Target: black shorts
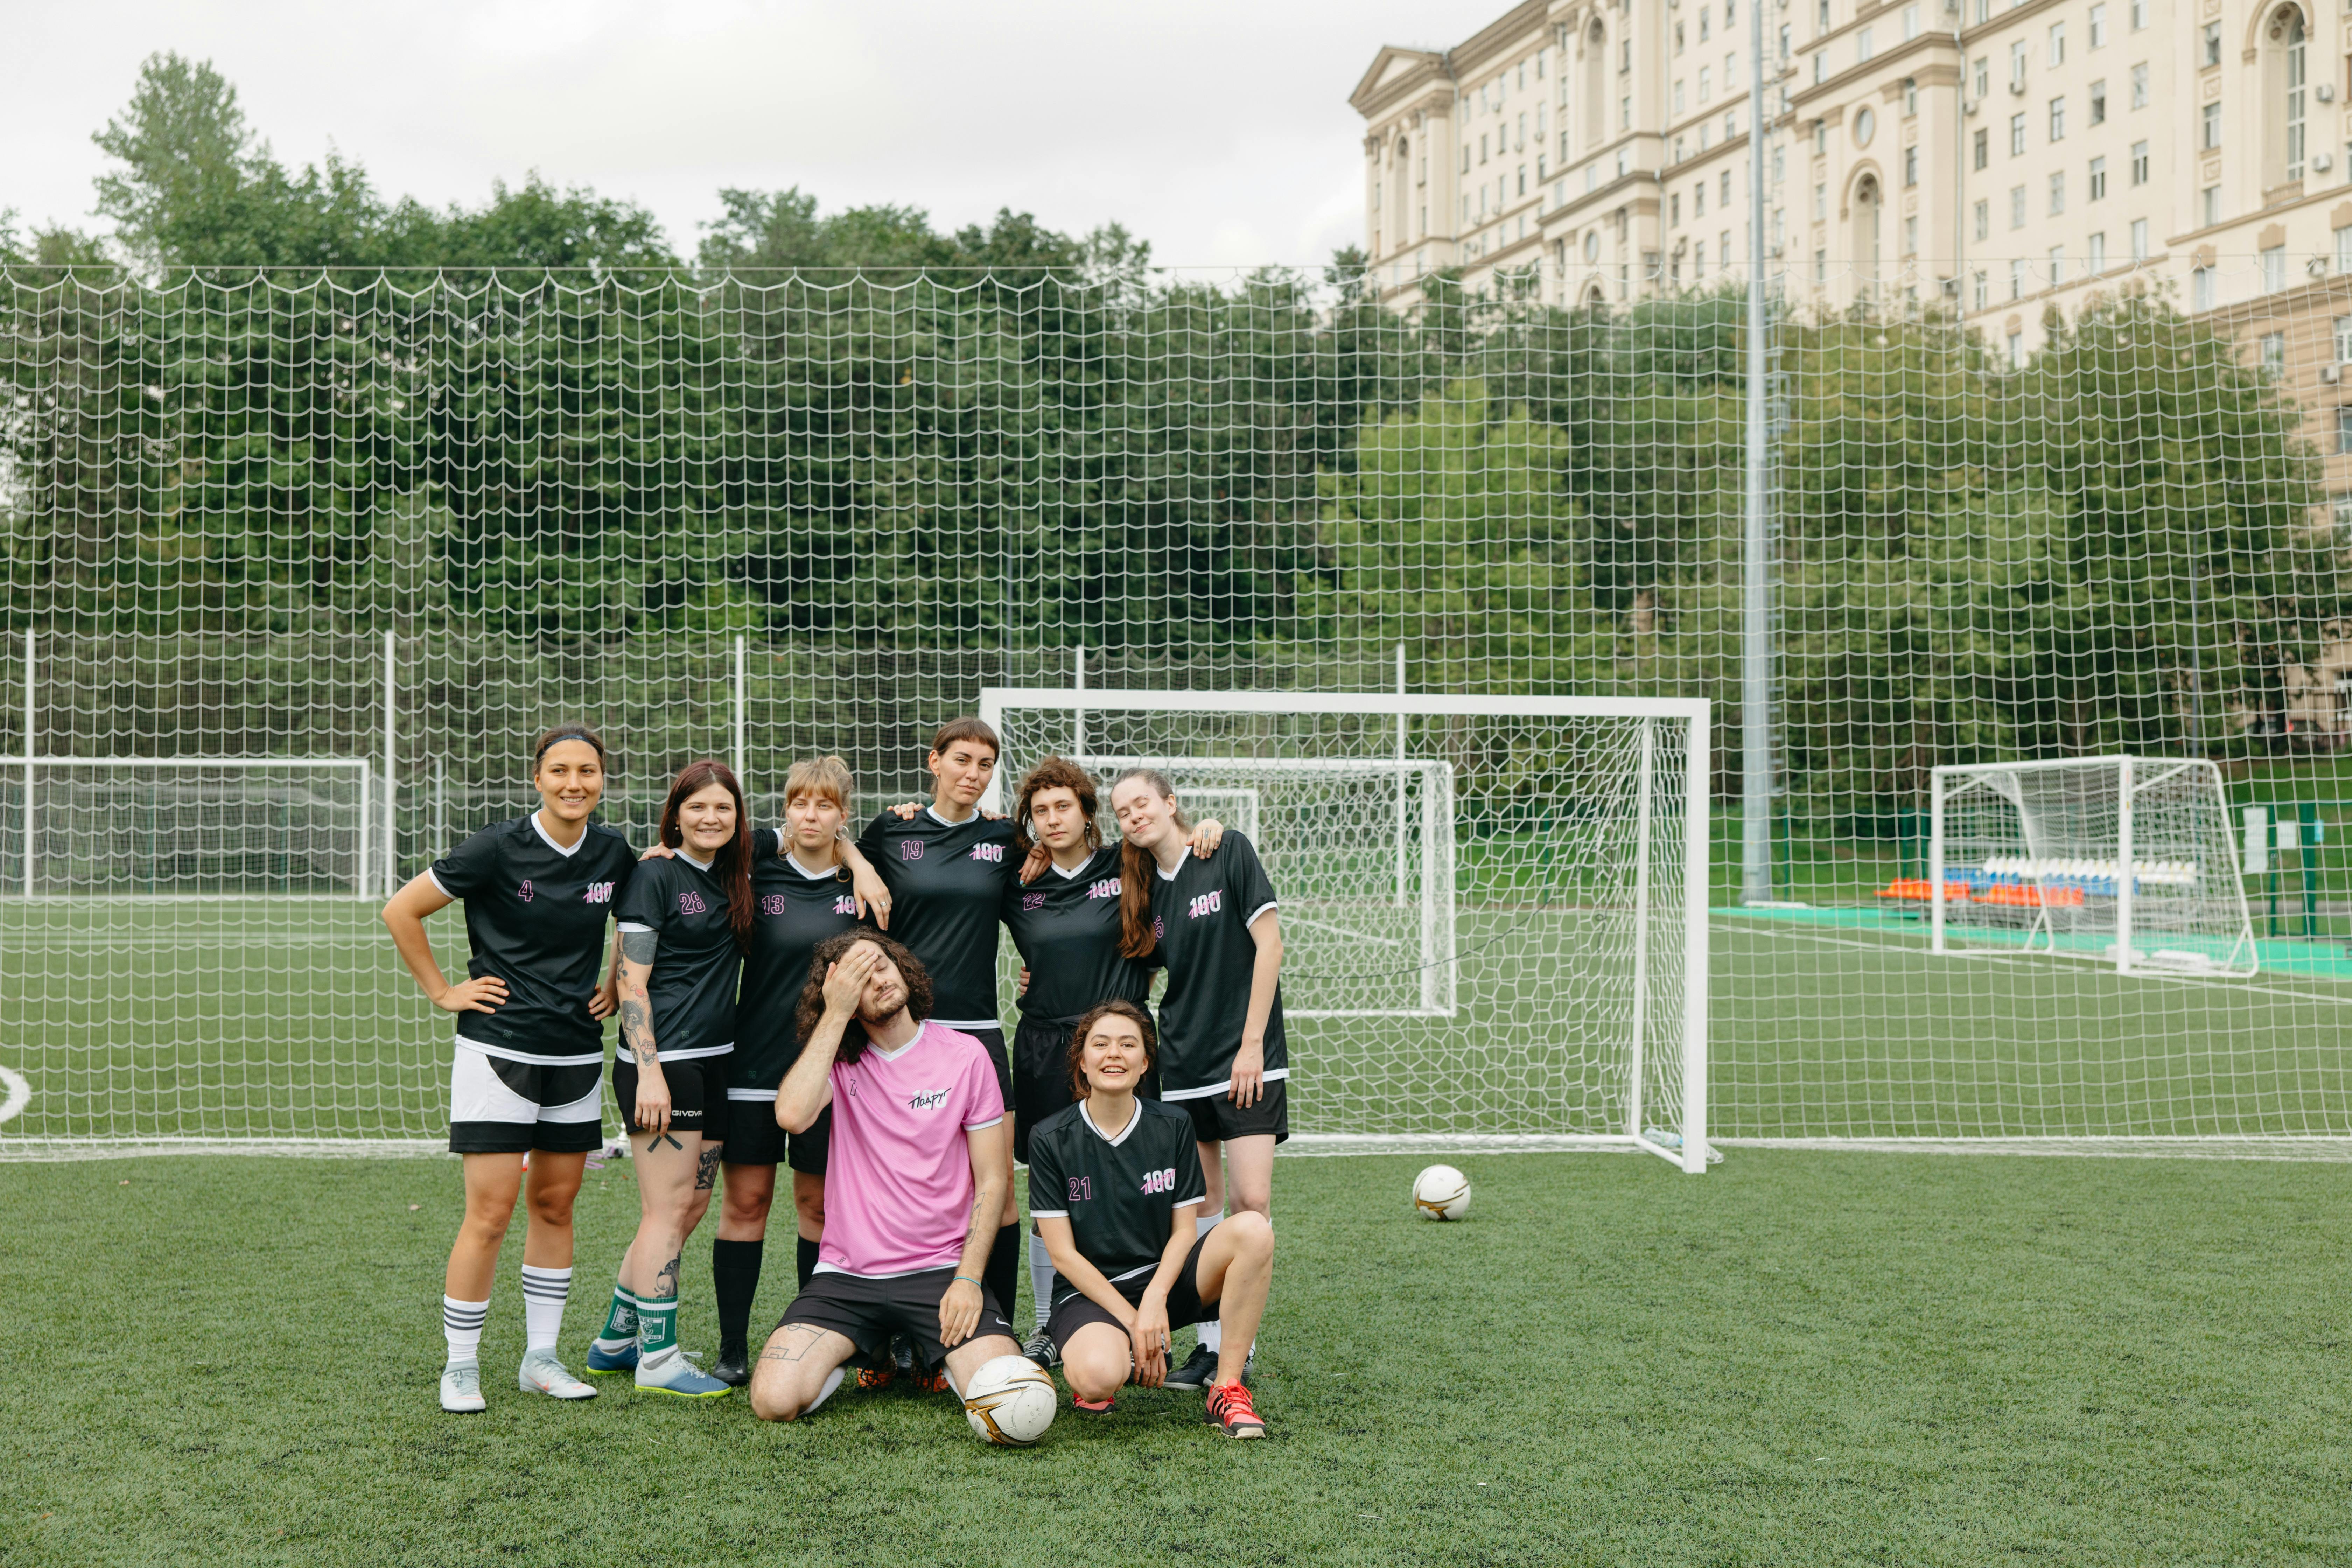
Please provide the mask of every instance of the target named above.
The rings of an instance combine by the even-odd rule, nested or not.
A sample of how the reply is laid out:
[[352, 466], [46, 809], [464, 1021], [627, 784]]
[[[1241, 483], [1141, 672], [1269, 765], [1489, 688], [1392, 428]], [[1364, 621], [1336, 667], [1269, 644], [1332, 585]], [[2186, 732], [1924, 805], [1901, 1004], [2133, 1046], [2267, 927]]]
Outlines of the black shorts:
[[1010, 1068], [1005, 1039], [1003, 1030], [998, 1027], [985, 1027], [961, 1031], [971, 1035], [979, 1041], [995, 1070], [1001, 1096], [1009, 1110], [1013, 1102], [1013, 1081]]
[[589, 1152], [603, 1147], [601, 1068], [599, 1062], [542, 1063], [494, 1056], [461, 1044], [456, 1049], [451, 1079], [450, 1151], [460, 1153]]
[[[959, 1271], [952, 1266], [914, 1274], [887, 1278], [870, 1278], [827, 1270], [817, 1272], [787, 1308], [777, 1327], [800, 1324], [833, 1330], [852, 1341], [859, 1356], [870, 1363], [885, 1354], [893, 1334], [907, 1335], [925, 1370], [937, 1369], [948, 1353], [940, 1340], [939, 1314], [941, 1300]], [[982, 1310], [972, 1338], [996, 1335], [1017, 1341], [1019, 1337], [983, 1286]]]
[[[1214, 1320], [1219, 1316], [1215, 1305], [1202, 1303], [1198, 1292], [1198, 1276], [1202, 1253], [1213, 1229], [1200, 1235], [1170, 1289], [1166, 1305], [1170, 1328]], [[1118, 1321], [1110, 1311], [1083, 1294], [1074, 1294], [1054, 1308], [1045, 1331], [1057, 1348], [1066, 1347], [1077, 1331], [1091, 1323], [1104, 1323], [1119, 1329]], [[1150, 1270], [1111, 1282], [1112, 1286], [1132, 1305], [1139, 1304], [1155, 1270]]]
[[[1016, 1028], [1012, 1048], [1012, 1108], [1014, 1124], [1014, 1156], [1017, 1163], [1027, 1164], [1030, 1131], [1041, 1121], [1073, 1103], [1068, 1069], [1068, 1046], [1078, 1019], [1036, 1019], [1024, 1017]], [[1144, 1099], [1159, 1098], [1159, 1075], [1156, 1062], [1146, 1072], [1137, 1092]]]
[[1256, 1104], [1246, 1108], [1236, 1106], [1223, 1089], [1198, 1098], [1172, 1101], [1192, 1116], [1198, 1142], [1220, 1142], [1240, 1137], [1272, 1134], [1278, 1145], [1289, 1136], [1286, 1079], [1264, 1083]]
[[773, 1100], [728, 1100], [724, 1159], [728, 1163], [751, 1165], [786, 1164], [793, 1171], [823, 1176], [829, 1145], [830, 1106], [821, 1112], [816, 1121], [805, 1131], [790, 1134], [776, 1121]]
[[[696, 1132], [713, 1143], [723, 1141], [730, 1124], [726, 1086], [730, 1066], [729, 1055], [720, 1055], [660, 1063], [672, 1104], [670, 1124], [675, 1131]], [[633, 1061], [614, 1060], [612, 1086], [625, 1130], [633, 1135], [645, 1131], [635, 1123], [634, 1109], [640, 1071]]]

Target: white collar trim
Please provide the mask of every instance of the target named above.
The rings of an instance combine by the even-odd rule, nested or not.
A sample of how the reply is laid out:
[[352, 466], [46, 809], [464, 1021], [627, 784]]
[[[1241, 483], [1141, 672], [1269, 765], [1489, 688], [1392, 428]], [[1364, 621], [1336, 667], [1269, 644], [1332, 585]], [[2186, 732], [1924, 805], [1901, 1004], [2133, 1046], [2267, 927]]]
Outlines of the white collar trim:
[[924, 813], [943, 826], [959, 826], [968, 825], [979, 816], [977, 809], [960, 821], [955, 821], [945, 817], [939, 813], [935, 805], [928, 805], [924, 807]]
[[535, 833], [551, 848], [560, 855], [568, 858], [577, 852], [585, 843], [587, 836], [587, 825], [583, 824], [582, 836], [568, 847], [555, 841], [541, 823], [539, 810], [535, 809], [527, 816]]
[[823, 870], [813, 870], [803, 866], [791, 851], [787, 851], [785, 857], [788, 863], [802, 878], [812, 880], [830, 879], [836, 875], [839, 866]]
[[1159, 879], [1163, 881], [1173, 881], [1183, 868], [1184, 864], [1192, 858], [1193, 852], [1188, 842], [1184, 857], [1179, 860], [1174, 868], [1160, 869], [1155, 866]]
[[873, 1040], [869, 1035], [867, 1049], [886, 1062], [896, 1062], [922, 1040], [929, 1027], [927, 1023], [918, 1026], [916, 1033], [907, 1043], [895, 1050], [885, 1049]]
[[1105, 1133], [1093, 1120], [1087, 1100], [1079, 1101], [1080, 1114], [1087, 1126], [1111, 1147], [1118, 1147], [1133, 1133], [1140, 1122], [1142, 1112], [1139, 1100], [1131, 1100], [1132, 1110], [1129, 1121], [1116, 1136]]
[[1084, 876], [1094, 864], [1097, 855], [1091, 852], [1086, 860], [1074, 868], [1065, 869], [1057, 862], [1050, 863], [1050, 868], [1057, 875], [1066, 880], [1076, 880]]
[[715, 862], [715, 857], [710, 859], [701, 859], [680, 847], [673, 851], [677, 858], [706, 873], [709, 872]]

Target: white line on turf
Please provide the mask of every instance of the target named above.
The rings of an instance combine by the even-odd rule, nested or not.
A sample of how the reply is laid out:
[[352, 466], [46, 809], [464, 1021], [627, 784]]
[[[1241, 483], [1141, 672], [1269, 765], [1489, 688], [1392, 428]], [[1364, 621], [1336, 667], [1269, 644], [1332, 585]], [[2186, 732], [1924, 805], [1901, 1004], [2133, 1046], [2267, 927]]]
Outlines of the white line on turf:
[[[2254, 993], [2296, 1000], [2352, 1005], [2352, 994], [2311, 991], [2227, 979], [2174, 974], [2137, 969], [2130, 974], [2115, 978]], [[1710, 922], [1710, 931], [1720, 933], [1763, 934], [1932, 960], [1938, 957], [1924, 945], [1881, 942], [1827, 936], [1817, 932], [1782, 929], [1765, 922], [1747, 923]], [[2106, 973], [2113, 975], [2112, 963], [2091, 955], [2060, 953], [2041, 956], [2074, 962], [2095, 974], [2105, 963]], [[1982, 955], [2015, 963], [2026, 961], [2006, 955]], [[1979, 955], [1946, 953], [1943, 958], [1973, 957]]]
[[29, 1102], [30, 1094], [28, 1081], [21, 1072], [0, 1067], [0, 1085], [5, 1085], [5, 1099], [0, 1099], [0, 1123], [5, 1123], [20, 1114]]

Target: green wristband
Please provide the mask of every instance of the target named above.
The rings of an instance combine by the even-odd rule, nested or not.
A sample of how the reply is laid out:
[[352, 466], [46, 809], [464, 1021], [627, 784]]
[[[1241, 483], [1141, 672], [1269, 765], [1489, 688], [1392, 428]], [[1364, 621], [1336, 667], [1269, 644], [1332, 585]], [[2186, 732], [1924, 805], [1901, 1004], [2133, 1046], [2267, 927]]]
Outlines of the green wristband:
[[959, 1274], [952, 1277], [955, 1281], [970, 1282], [984, 1289], [985, 1286], [982, 1280]]

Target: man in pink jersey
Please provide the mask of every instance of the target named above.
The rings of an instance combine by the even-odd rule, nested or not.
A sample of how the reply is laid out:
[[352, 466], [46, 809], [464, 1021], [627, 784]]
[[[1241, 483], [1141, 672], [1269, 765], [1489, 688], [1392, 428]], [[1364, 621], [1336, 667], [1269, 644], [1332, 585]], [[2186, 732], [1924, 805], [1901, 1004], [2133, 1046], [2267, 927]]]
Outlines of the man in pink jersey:
[[931, 1007], [929, 979], [915, 956], [891, 938], [857, 931], [832, 938], [817, 948], [795, 1017], [803, 1049], [782, 1080], [774, 1106], [779, 1125], [797, 1135], [833, 1108], [824, 1223], [817, 1267], [752, 1365], [751, 1407], [761, 1419], [791, 1420], [817, 1407], [838, 1387], [852, 1357], [886, 1369], [892, 1335], [906, 1336], [927, 1379], [940, 1369], [958, 1390], [990, 1359], [1021, 1353], [1012, 1325], [981, 1282], [1006, 1192], [1010, 1131], [994, 1068], [979, 1040], [926, 1020]]

